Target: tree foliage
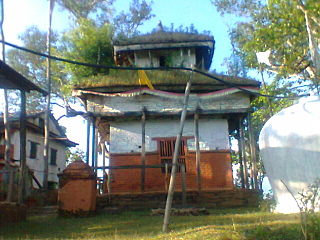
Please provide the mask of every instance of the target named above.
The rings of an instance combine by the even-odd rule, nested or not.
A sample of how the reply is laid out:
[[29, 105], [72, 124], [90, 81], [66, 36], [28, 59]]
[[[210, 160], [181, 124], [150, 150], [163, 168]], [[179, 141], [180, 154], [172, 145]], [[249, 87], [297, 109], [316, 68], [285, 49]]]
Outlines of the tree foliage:
[[[112, 39], [114, 31], [110, 24], [105, 24], [102, 26], [97, 26], [92, 20], [84, 19], [80, 19], [79, 24], [76, 28], [66, 33], [63, 38], [64, 48], [64, 57], [75, 61], [95, 64], [102, 65], [114, 65], [113, 56]], [[70, 64], [66, 65], [67, 70], [71, 75], [73, 79], [79, 79], [99, 74], [107, 74], [109, 70], [105, 69], [94, 68]]]
[[130, 3], [129, 11], [125, 12], [123, 11], [116, 15], [113, 20], [113, 24], [115, 28], [115, 32], [118, 38], [122, 38], [131, 37], [136, 35], [139, 34], [138, 27], [142, 25], [145, 21], [149, 20], [154, 17], [154, 14], [152, 14], [152, 1], [149, 5], [145, 0], [132, 0], [131, 5]]
[[115, 0], [57, 0], [58, 4], [71, 13], [76, 20], [83, 18], [88, 19], [90, 14], [93, 15], [97, 14], [99, 15], [95, 17], [101, 18], [102, 17], [105, 19], [110, 17], [112, 13], [112, 5], [114, 1]]
[[[29, 53], [24, 52], [20, 50], [14, 49], [10, 49], [7, 53], [8, 64], [28, 79], [32, 81], [42, 88], [46, 90], [46, 59], [42, 57]], [[46, 52], [46, 32], [41, 30], [35, 26], [30, 26], [18, 37], [23, 43], [23, 47], [39, 52]], [[65, 74], [61, 71], [63, 67], [61, 63], [56, 62], [52, 62], [52, 77], [53, 83], [52, 88], [54, 97], [61, 97], [61, 93], [60, 89], [65, 83]], [[28, 111], [33, 110], [43, 110], [45, 103], [45, 101], [38, 92], [33, 92], [28, 95], [27, 102], [27, 107]], [[53, 54], [57, 54], [59, 48], [58, 45], [58, 36], [55, 32], [52, 37], [52, 50]], [[14, 104], [19, 99], [18, 95], [13, 93], [11, 96], [11, 100]]]
[[[231, 40], [242, 54], [248, 67], [258, 69], [259, 65], [256, 58], [256, 53], [271, 50], [270, 62], [270, 66], [264, 65], [266, 69], [277, 74], [278, 78], [287, 78], [298, 83], [309, 79], [313, 84], [313, 87], [318, 88], [319, 82], [319, 70], [317, 70], [317, 59], [313, 56], [319, 54], [320, 28], [320, 5], [318, 0], [307, 0], [303, 1], [293, 0], [286, 1], [278, 0], [261, 1], [247, 0], [212, 0], [218, 11], [223, 15], [234, 14], [239, 20], [235, 25], [230, 34]], [[314, 44], [310, 45], [311, 40]]]

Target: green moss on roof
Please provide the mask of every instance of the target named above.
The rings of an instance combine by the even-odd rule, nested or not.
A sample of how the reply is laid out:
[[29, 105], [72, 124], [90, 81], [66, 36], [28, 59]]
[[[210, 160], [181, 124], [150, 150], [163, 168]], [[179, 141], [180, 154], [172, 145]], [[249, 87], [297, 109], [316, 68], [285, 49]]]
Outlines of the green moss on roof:
[[167, 43], [182, 42], [203, 41], [214, 41], [214, 40], [213, 36], [202, 34], [187, 33], [177, 32], [170, 32], [158, 31], [158, 32], [142, 35], [137, 36], [129, 39], [119, 39], [114, 41], [114, 45], [125, 45], [136, 44], [157, 43], [161, 43], [165, 42]]
[[[138, 71], [134, 70], [110, 70], [110, 73], [107, 75], [99, 75], [80, 80], [74, 83], [74, 88], [79, 89], [101, 87], [109, 87], [107, 88], [126, 86], [140, 86], [139, 82]], [[149, 79], [154, 86], [161, 85], [185, 85], [186, 82], [190, 75], [190, 72], [177, 70], [145, 70], [146, 73]], [[259, 86], [259, 82], [255, 80], [245, 78], [228, 76], [225, 75], [211, 74], [221, 79], [238, 85], [242, 85]], [[193, 82], [194, 84], [215, 85], [224, 85], [216, 80], [198, 73], [192, 73]]]

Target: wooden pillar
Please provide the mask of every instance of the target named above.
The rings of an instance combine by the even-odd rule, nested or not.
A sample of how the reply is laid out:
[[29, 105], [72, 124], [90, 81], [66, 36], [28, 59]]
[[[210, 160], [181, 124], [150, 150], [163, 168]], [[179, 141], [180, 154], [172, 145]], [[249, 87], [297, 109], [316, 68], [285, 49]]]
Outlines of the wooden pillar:
[[245, 188], [249, 188], [248, 179], [248, 171], [247, 167], [246, 150], [245, 144], [244, 127], [244, 123], [243, 118], [240, 118], [240, 137], [242, 157], [243, 166], [243, 170], [244, 182]]
[[20, 137], [20, 173], [19, 177], [18, 196], [18, 203], [21, 204], [23, 203], [25, 196], [26, 179], [27, 175], [26, 156], [26, 96], [25, 91], [20, 90], [20, 94], [21, 92], [20, 114], [20, 133], [19, 131]]
[[106, 151], [104, 142], [100, 144], [100, 145], [102, 152], [102, 158], [103, 174], [102, 189], [102, 193], [105, 193], [105, 189], [106, 185], [107, 185], [105, 179], [106, 181], [106, 175], [107, 177], [105, 166], [106, 166], [105, 161], [105, 155], [106, 155], [105, 153]]
[[198, 191], [201, 191], [201, 171], [200, 160], [201, 162], [200, 153], [199, 136], [199, 115], [197, 112], [194, 116], [194, 123], [195, 137], [196, 155], [196, 165], [197, 179], [197, 183]]
[[89, 160], [90, 156], [90, 129], [91, 125], [90, 127], [91, 123], [90, 125], [90, 119], [88, 119], [87, 122], [87, 131], [86, 146], [86, 162], [89, 166], [90, 161], [89, 163], [90, 158]]
[[180, 167], [181, 172], [182, 188], [182, 207], [186, 207], [186, 202], [187, 198], [186, 191], [187, 188], [186, 183], [186, 169], [185, 164], [181, 164]]
[[170, 180], [169, 187], [166, 204], [164, 218], [163, 228], [163, 232], [167, 232], [168, 230], [170, 215], [172, 202], [173, 198], [175, 183], [177, 167], [177, 165], [179, 154], [180, 147], [184, 126], [186, 116], [189, 97], [191, 85], [192, 73], [191, 73], [185, 89], [185, 94], [182, 112], [181, 115], [179, 132], [178, 132], [175, 144], [174, 153], [172, 163], [171, 177]]
[[251, 113], [248, 113], [247, 120], [248, 118], [248, 128], [249, 136], [250, 148], [250, 152], [252, 164], [252, 170], [253, 184], [253, 188], [255, 189], [259, 189], [259, 185], [257, 175], [257, 163], [256, 144], [256, 139], [255, 141], [252, 125], [252, 118]]
[[95, 167], [95, 147], [96, 149], [95, 142], [96, 127], [95, 124], [95, 118], [93, 118], [92, 125], [92, 139], [91, 154], [92, 155], [91, 158], [91, 166], [94, 167]]
[[238, 140], [238, 153], [240, 168], [240, 176], [241, 184], [241, 188], [245, 188], [245, 181], [244, 172], [243, 159], [243, 155], [242, 157], [243, 151], [242, 152], [243, 145], [242, 140], [240, 136], [241, 122], [241, 118], [239, 118], [238, 127]]
[[141, 192], [144, 192], [145, 190], [145, 170], [146, 172], [145, 165], [146, 161], [145, 144], [145, 133], [146, 115], [145, 111], [143, 108], [141, 120], [142, 135], [141, 156], [141, 166], [142, 164], [141, 173]]
[[[95, 140], [94, 147], [95, 145], [94, 165], [96, 167], [98, 167], [98, 129], [96, 126], [95, 131]], [[97, 172], [97, 169], [94, 171]]]

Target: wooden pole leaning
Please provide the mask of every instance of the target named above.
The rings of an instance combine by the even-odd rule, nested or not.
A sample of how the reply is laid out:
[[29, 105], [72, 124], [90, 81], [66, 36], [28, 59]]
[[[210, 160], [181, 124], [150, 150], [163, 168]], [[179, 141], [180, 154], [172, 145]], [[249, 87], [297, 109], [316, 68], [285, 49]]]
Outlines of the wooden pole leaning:
[[186, 116], [189, 97], [191, 85], [192, 75], [193, 71], [192, 71], [186, 85], [184, 98], [183, 107], [181, 115], [179, 132], [178, 132], [175, 144], [174, 153], [172, 163], [171, 175], [170, 180], [165, 210], [164, 219], [162, 231], [167, 233], [168, 229], [172, 202], [173, 198], [175, 182], [176, 179], [177, 165], [179, 154], [181, 140]]

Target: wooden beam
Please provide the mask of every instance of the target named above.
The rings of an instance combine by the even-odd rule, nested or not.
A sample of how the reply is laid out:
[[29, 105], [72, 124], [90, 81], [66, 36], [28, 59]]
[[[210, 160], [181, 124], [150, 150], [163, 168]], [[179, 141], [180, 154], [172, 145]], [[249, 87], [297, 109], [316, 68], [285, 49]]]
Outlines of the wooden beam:
[[20, 138], [20, 173], [19, 177], [18, 196], [18, 203], [21, 204], [23, 203], [25, 196], [26, 178], [27, 173], [26, 156], [26, 95], [25, 91], [20, 91], [21, 96], [20, 111], [20, 132], [19, 130]]
[[141, 192], [144, 192], [145, 190], [145, 170], [146, 170], [144, 166], [145, 166], [146, 160], [145, 143], [145, 133], [146, 115], [144, 110], [143, 108], [141, 120], [142, 134], [141, 133], [142, 137], [141, 156], [141, 164], [143, 167], [141, 169]]
[[196, 155], [196, 165], [197, 179], [197, 183], [198, 191], [201, 191], [201, 171], [200, 160], [201, 162], [200, 153], [199, 136], [199, 115], [197, 112], [194, 116], [194, 123], [195, 137]]
[[185, 91], [185, 95], [184, 99], [183, 108], [181, 115], [179, 132], [178, 132], [176, 140], [175, 145], [174, 153], [172, 162], [173, 164], [171, 171], [171, 176], [170, 180], [169, 187], [166, 204], [164, 217], [163, 228], [162, 227], [163, 232], [167, 232], [168, 230], [172, 202], [173, 198], [175, 183], [178, 159], [182, 135], [183, 133], [184, 125], [187, 113], [187, 109], [190, 91], [191, 86], [192, 72], [191, 72], [190, 76], [186, 85]]

